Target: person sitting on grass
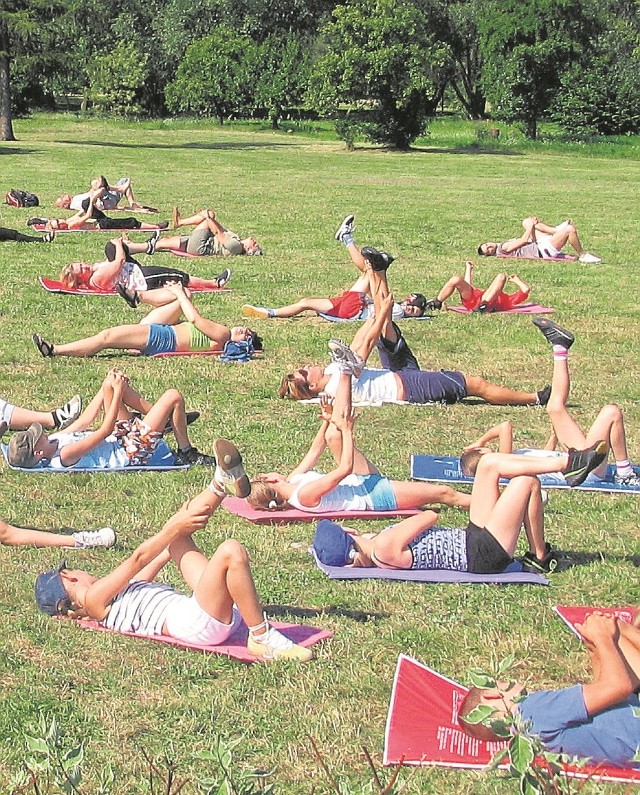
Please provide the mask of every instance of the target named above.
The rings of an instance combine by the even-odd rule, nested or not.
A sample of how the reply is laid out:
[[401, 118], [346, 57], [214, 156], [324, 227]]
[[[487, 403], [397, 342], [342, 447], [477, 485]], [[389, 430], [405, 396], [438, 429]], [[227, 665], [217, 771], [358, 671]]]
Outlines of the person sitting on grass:
[[[601, 438], [605, 441], [606, 454], [601, 465], [590, 473], [588, 482], [598, 482], [604, 479], [607, 473], [607, 458], [610, 450], [614, 453], [615, 465], [614, 483], [636, 487], [640, 485], [640, 476], [636, 475], [629, 459], [623, 414], [619, 406], [613, 403], [603, 407], [586, 434], [582, 430], [566, 408], [570, 390], [570, 377], [568, 353], [575, 340], [575, 335], [547, 318], [538, 317], [532, 320], [553, 347], [553, 374], [550, 397], [546, 407], [553, 429], [552, 437], [544, 450], [526, 448], [518, 452], [530, 455], [547, 457], [561, 455], [555, 449], [558, 442], [566, 449], [588, 447]], [[472, 477], [481, 455], [491, 451], [485, 446], [497, 438], [500, 452], [509, 453], [513, 452], [513, 430], [511, 422], [507, 421], [493, 427], [474, 442], [467, 446], [461, 459], [461, 469], [465, 475]], [[562, 475], [558, 474], [559, 482], [564, 482]]]
[[[323, 522], [318, 525], [313, 545], [317, 558], [326, 565], [335, 566], [376, 567], [383, 569], [450, 570], [487, 574], [503, 572], [513, 561], [520, 532], [523, 525], [529, 547], [522, 561], [525, 568], [545, 572], [554, 571], [558, 560], [544, 537], [544, 513], [538, 474], [563, 471], [575, 486], [602, 460], [603, 450], [597, 444], [585, 451], [573, 451], [557, 459], [526, 459], [520, 456], [501, 453], [491, 453], [483, 456], [478, 466], [469, 505], [469, 522], [465, 528], [453, 528], [437, 526], [439, 515], [432, 510], [407, 518], [377, 534], [362, 535], [330, 522]], [[501, 493], [499, 483], [501, 478], [510, 478], [509, 482]]]
[[264, 252], [253, 237], [242, 239], [234, 232], [227, 229], [219, 223], [214, 212], [209, 209], [202, 210], [194, 215], [184, 218], [180, 216], [177, 206], [173, 211], [173, 228], [179, 228], [193, 225], [195, 229], [188, 235], [178, 235], [150, 240], [153, 249], [150, 253], [157, 251], [172, 251], [181, 252], [196, 256], [219, 256], [260, 255]]
[[116, 544], [116, 535], [112, 528], [106, 527], [97, 530], [71, 531], [68, 527], [54, 532], [12, 525], [0, 520], [0, 545], [9, 546], [32, 546], [40, 548], [53, 547], [82, 549], [97, 548], [110, 548]]
[[168, 284], [181, 283], [186, 289], [190, 286], [196, 289], [219, 289], [225, 286], [231, 277], [231, 269], [226, 268], [217, 276], [212, 279], [197, 278], [175, 268], [141, 265], [132, 255], [146, 252], [148, 244], [131, 242], [124, 236], [110, 241], [105, 247], [106, 261], [96, 263], [92, 265], [82, 262], [75, 262], [65, 265], [60, 274], [59, 281], [67, 288], [89, 287], [98, 291], [111, 292], [115, 290], [133, 309], [143, 302], [152, 306], [160, 306], [175, 301], [175, 295], [162, 289]]
[[[488, 312], [497, 312], [506, 311], [528, 300], [530, 293], [530, 288], [516, 273], [509, 276], [503, 273], [497, 274], [489, 286], [484, 290], [474, 287], [473, 283], [474, 271], [474, 263], [468, 259], [465, 263], [465, 272], [464, 277], [457, 275], [450, 278], [435, 298], [426, 301], [425, 309], [429, 311], [442, 309], [443, 303], [457, 291], [463, 306], [469, 311]], [[517, 289], [515, 293], [507, 293], [503, 290], [508, 282], [515, 285]]]
[[[493, 405], [545, 405], [551, 388], [547, 386], [538, 392], [524, 392], [493, 384], [478, 376], [466, 375], [458, 371], [421, 370], [398, 325], [392, 321], [393, 298], [388, 289], [383, 264], [379, 262], [367, 271], [371, 280], [371, 293], [374, 297], [375, 317], [368, 320], [358, 331], [351, 344], [351, 351], [363, 364], [376, 347], [384, 370], [363, 368], [360, 374], [353, 382], [353, 401], [378, 403], [405, 401], [411, 403], [443, 402], [455, 403], [469, 396], [479, 397]], [[332, 396], [336, 394], [339, 372], [335, 365], [324, 367], [309, 365], [284, 376], [279, 387], [280, 397], [297, 400], [312, 399], [325, 392]]]
[[[162, 290], [174, 296], [172, 303], [156, 307], [137, 324], [125, 325], [109, 328], [89, 337], [68, 343], [56, 344], [45, 341], [40, 334], [33, 334], [33, 342], [43, 357], [64, 356], [86, 357], [95, 355], [105, 349], [138, 350], [142, 355], [151, 356], [163, 353], [221, 351], [229, 341], [248, 342], [253, 351], [262, 351], [262, 340], [255, 331], [243, 326], [229, 327], [203, 317], [186, 294], [182, 284], [169, 284]], [[183, 314], [187, 322], [179, 320]]]
[[[192, 534], [203, 529], [224, 498], [226, 486], [233, 486], [236, 494], [246, 496], [249, 487], [240, 455], [234, 445], [222, 438], [215, 442], [217, 464], [211, 484], [173, 515], [160, 531], [146, 540], [124, 561], [107, 575], [98, 578], [83, 570], [70, 569], [65, 561], [55, 568], [38, 576], [35, 588], [36, 602], [39, 609], [49, 615], [76, 618], [92, 618], [108, 629], [144, 636], [168, 636], [189, 644], [208, 646], [223, 644], [238, 626], [242, 617], [249, 627], [248, 652], [260, 660], [292, 659], [305, 662], [314, 657], [311, 650], [293, 643], [269, 624], [257, 595], [246, 549], [233, 539], [223, 541], [209, 560], [195, 544]], [[167, 584], [153, 582], [159, 572], [173, 559], [193, 595], [183, 595]]]
[[[469, 504], [469, 496], [443, 484], [389, 480], [354, 446], [353, 429], [356, 419], [351, 402], [351, 377], [347, 363], [342, 363], [337, 394], [333, 406], [326, 396], [321, 403], [321, 425], [306, 455], [288, 477], [273, 472], [261, 475], [253, 481], [248, 501], [255, 508], [263, 510], [281, 510], [291, 507], [310, 512], [344, 511], [378, 511], [417, 508], [427, 504], [439, 503], [466, 509]], [[333, 456], [336, 468], [323, 476], [313, 469], [327, 446]]]
[[[144, 466], [150, 460], [157, 449], [167, 426], [173, 431], [178, 447], [174, 463], [178, 465], [211, 465], [214, 459], [199, 452], [191, 443], [188, 435], [184, 399], [177, 389], [169, 389], [153, 404], [143, 398], [130, 384], [126, 375], [116, 368], [109, 370], [100, 389], [84, 411], [62, 434], [58, 432], [47, 436], [41, 424], [34, 423], [26, 430], [15, 433], [8, 443], [7, 460], [11, 466], [22, 468], [35, 468], [41, 465], [57, 469], [81, 468], [118, 469], [130, 466]], [[97, 430], [88, 430], [103, 411], [103, 419]], [[137, 412], [142, 418], [136, 416], [131, 412]]]
[[97, 201], [102, 192], [101, 189], [96, 190], [92, 189], [86, 197], [82, 200], [80, 209], [73, 215], [65, 219], [50, 218], [46, 222], [47, 228], [54, 231], [59, 230], [84, 230], [97, 228], [102, 230], [117, 229], [129, 229], [145, 231], [168, 228], [169, 221], [163, 221], [156, 224], [150, 224], [140, 221], [134, 217], [108, 218], [97, 206]]
[[[119, 179], [114, 185], [110, 185], [105, 176], [99, 176], [91, 180], [90, 190], [99, 191], [95, 202], [98, 209], [104, 211], [120, 210], [119, 203], [125, 198], [130, 209], [140, 213], [158, 213], [157, 209], [138, 203], [133, 193], [132, 182], [130, 178], [126, 177]], [[63, 194], [54, 202], [56, 207], [63, 209], [81, 210], [83, 201], [90, 197], [89, 192], [75, 195]]]
[[16, 230], [10, 229], [11, 228], [0, 227], [0, 242], [15, 242], [32, 243], [36, 242], [49, 243], [53, 242], [56, 233], [50, 230], [43, 235], [36, 236], [24, 234]]
[[[334, 237], [346, 246], [352, 261], [360, 273], [358, 279], [348, 290], [333, 298], [303, 298], [292, 304], [277, 308], [271, 308], [246, 304], [242, 308], [243, 314], [248, 317], [259, 318], [291, 318], [307, 310], [345, 320], [353, 319], [366, 320], [373, 314], [373, 300], [370, 294], [370, 282], [367, 272], [369, 261], [364, 254], [369, 253], [370, 257], [375, 253], [386, 256], [390, 265], [394, 258], [384, 252], [380, 252], [371, 247], [358, 248], [353, 237], [355, 216], [351, 214], [345, 218]], [[407, 317], [422, 317], [426, 304], [424, 294], [413, 293], [400, 303], [393, 305], [392, 316], [395, 320]]]
[[524, 231], [520, 237], [511, 239], [502, 243], [490, 242], [482, 243], [477, 250], [479, 255], [517, 258], [542, 259], [552, 260], [561, 258], [564, 246], [569, 243], [578, 256], [580, 262], [587, 264], [599, 264], [602, 260], [584, 249], [578, 235], [576, 228], [571, 220], [567, 220], [557, 226], [551, 226], [541, 221], [534, 215], [523, 220], [522, 224]]
[[[638, 694], [640, 683], [640, 629], [622, 620], [595, 612], [588, 615], [584, 622], [576, 626], [584, 641], [590, 657], [593, 681], [557, 690], [543, 690], [528, 694], [521, 683], [498, 682], [496, 688], [471, 688], [459, 708], [458, 719], [460, 726], [473, 737], [490, 742], [504, 740], [490, 727], [493, 722], [514, 719], [526, 734], [538, 737], [548, 751], [587, 759], [593, 764], [609, 764], [623, 768], [640, 769], [637, 750], [640, 746], [640, 700]], [[481, 722], [478, 710], [480, 706], [491, 708], [492, 713]]]

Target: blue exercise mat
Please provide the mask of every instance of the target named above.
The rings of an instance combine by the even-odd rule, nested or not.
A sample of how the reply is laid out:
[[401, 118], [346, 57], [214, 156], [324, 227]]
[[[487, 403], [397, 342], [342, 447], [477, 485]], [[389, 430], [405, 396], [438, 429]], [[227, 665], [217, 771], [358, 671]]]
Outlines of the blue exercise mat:
[[145, 471], [171, 471], [188, 469], [190, 465], [174, 465], [175, 455], [170, 449], [164, 440], [160, 440], [157, 448], [148, 462], [143, 466], [138, 465], [115, 468], [81, 468], [74, 466], [61, 469], [48, 466], [39, 466], [32, 468], [28, 468], [11, 466], [7, 460], [7, 445], [2, 443], [1, 447], [5, 460], [10, 468], [15, 471], [31, 473], [45, 473], [49, 474], [99, 472], [122, 472]]
[[[419, 480], [451, 483], [458, 484], [473, 484], [473, 479], [464, 475], [460, 469], [460, 458], [429, 455], [411, 455], [411, 478]], [[630, 494], [640, 494], [640, 487], [614, 483], [615, 465], [609, 465], [604, 479], [589, 478], [575, 490]], [[541, 485], [546, 489], [570, 489], [563, 477], [560, 473], [538, 475]], [[507, 484], [508, 479], [501, 479], [502, 484]]]
[[[316, 312], [317, 316], [330, 322], [364, 322], [365, 319], [361, 318], [360, 314], [350, 318], [342, 318], [321, 312]], [[424, 316], [417, 317], [413, 316], [400, 318], [394, 318], [395, 321], [412, 320], [416, 320], [420, 321], [425, 320], [432, 320], [434, 315], [422, 315]]]
[[525, 572], [519, 562], [513, 561], [506, 570], [498, 574], [481, 574], [466, 572], [440, 569], [436, 570], [418, 570], [341, 567], [327, 566], [319, 561], [313, 549], [309, 548], [319, 569], [331, 579], [367, 579], [371, 578], [389, 580], [432, 583], [468, 583], [503, 584], [525, 584], [548, 585], [550, 581], [540, 574], [532, 572]]

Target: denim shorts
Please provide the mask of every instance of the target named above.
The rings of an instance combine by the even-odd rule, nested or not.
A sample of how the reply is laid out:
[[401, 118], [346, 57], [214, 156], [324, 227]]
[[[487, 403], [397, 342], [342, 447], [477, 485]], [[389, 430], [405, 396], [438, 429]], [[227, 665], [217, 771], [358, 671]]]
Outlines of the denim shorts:
[[170, 353], [175, 351], [177, 347], [176, 335], [173, 326], [161, 324], [151, 324], [149, 327], [149, 336], [147, 344], [142, 351], [142, 355], [151, 356], [161, 353]]
[[391, 483], [388, 478], [377, 474], [363, 476], [363, 483], [372, 502], [373, 510], [378, 511], [384, 511], [395, 510], [397, 507], [397, 501]]

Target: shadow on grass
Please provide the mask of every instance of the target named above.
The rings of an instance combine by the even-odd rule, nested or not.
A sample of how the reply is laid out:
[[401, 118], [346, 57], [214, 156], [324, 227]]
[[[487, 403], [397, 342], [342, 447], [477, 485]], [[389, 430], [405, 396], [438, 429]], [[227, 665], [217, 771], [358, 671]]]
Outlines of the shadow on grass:
[[5, 148], [0, 144], [0, 155], [24, 155], [41, 154], [41, 150], [18, 148], [12, 148], [14, 147]]
[[132, 149], [193, 150], [244, 150], [279, 147], [288, 148], [305, 145], [304, 143], [291, 141], [279, 142], [268, 141], [260, 142], [226, 142], [208, 143], [194, 142], [182, 144], [130, 143], [103, 141], [76, 141], [61, 139], [55, 142], [77, 146], [93, 146]]
[[594, 563], [629, 563], [636, 567], [640, 567], [640, 555], [614, 555], [606, 553], [572, 552], [566, 552], [558, 550], [558, 554], [561, 556], [556, 571], [560, 572], [565, 571], [580, 565], [588, 565]]
[[305, 608], [283, 605], [266, 605], [265, 609], [269, 616], [276, 618], [281, 618], [286, 620], [286, 616], [293, 616], [297, 618], [316, 618], [320, 616], [335, 615], [353, 620], [360, 623], [365, 623], [372, 620], [381, 620], [389, 617], [389, 613], [373, 613], [368, 611], [350, 610], [335, 606], [331, 606], [320, 608]]
[[357, 145], [354, 152], [379, 153], [385, 153], [392, 152], [398, 154], [405, 154], [409, 155], [418, 154], [439, 154], [462, 155], [480, 155], [503, 156], [509, 157], [524, 155], [521, 151], [491, 148], [482, 148], [472, 144], [466, 146], [452, 147], [425, 147], [417, 146], [404, 150], [392, 149], [385, 147], [380, 147]]

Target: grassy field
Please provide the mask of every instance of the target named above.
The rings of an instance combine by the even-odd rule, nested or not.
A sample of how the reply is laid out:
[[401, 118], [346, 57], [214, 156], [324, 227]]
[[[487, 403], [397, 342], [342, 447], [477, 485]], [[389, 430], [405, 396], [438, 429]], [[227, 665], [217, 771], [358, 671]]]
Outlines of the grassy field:
[[[24, 758], [24, 737], [42, 713], [58, 719], [68, 744], [85, 740], [87, 793], [106, 764], [114, 766], [119, 795], [148, 792], [141, 749], [158, 758], [167, 750], [180, 764], [180, 772], [195, 779], [207, 769], [194, 757], [218, 736], [243, 739], [235, 754], [239, 765], [273, 770], [278, 793], [328, 792], [307, 735], [313, 737], [338, 777], [354, 783], [367, 777], [362, 745], [379, 761], [390, 686], [397, 655], [402, 651], [463, 682], [470, 666], [486, 667], [513, 651], [518, 661], [515, 673], [532, 688], [570, 684], [587, 674], [587, 658], [579, 644], [550, 613], [554, 603], [615, 605], [639, 602], [638, 497], [553, 492], [548, 511], [547, 536], [568, 558], [548, 588], [329, 582], [316, 570], [301, 544], [311, 539], [312, 525], [256, 527], [220, 511], [199, 540], [209, 552], [225, 538], [236, 537], [250, 549], [259, 591], [272, 616], [316, 624], [336, 632], [307, 667], [285, 664], [251, 666], [120, 637], [89, 633], [38, 614], [32, 599], [33, 576], [61, 558], [55, 550], [1, 549], [0, 556], [0, 779], [6, 782]], [[380, 246], [397, 256], [388, 278], [398, 297], [416, 290], [432, 296], [483, 240], [509, 238], [532, 212], [553, 223], [572, 216], [588, 248], [604, 258], [602, 266], [524, 262], [516, 268], [533, 287], [533, 299], [556, 308], [555, 318], [578, 334], [571, 357], [574, 379], [571, 402], [578, 420], [588, 425], [602, 404], [617, 401], [625, 411], [632, 459], [640, 462], [639, 269], [638, 143], [632, 139], [613, 147], [526, 146], [515, 136], [506, 135], [489, 151], [479, 147], [470, 126], [439, 124], [414, 152], [402, 155], [362, 146], [348, 154], [339, 143], [300, 133], [173, 124], [134, 125], [41, 116], [16, 123], [17, 143], [0, 144], [2, 191], [15, 187], [38, 192], [46, 215], [60, 191], [80, 192], [97, 173], [131, 176], [140, 198], [169, 216], [173, 203], [186, 212], [210, 205], [233, 230], [257, 236], [267, 256], [233, 260], [232, 293], [197, 300], [207, 316], [233, 323], [243, 302], [277, 305], [304, 295], [335, 296], [354, 278], [344, 250], [332, 237], [345, 213], [356, 213], [358, 243]], [[37, 275], [55, 276], [68, 260], [98, 261], [107, 235], [61, 235], [52, 246], [3, 244], [0, 290], [0, 394], [17, 404], [41, 409], [59, 404], [77, 391], [90, 397], [108, 368], [117, 363], [150, 398], [172, 385], [185, 392], [188, 408], [203, 412], [191, 436], [206, 451], [219, 434], [238, 441], [250, 472], [291, 469], [305, 452], [316, 427], [316, 409], [280, 401], [275, 391], [282, 373], [302, 364], [327, 360], [326, 341], [337, 329], [310, 317], [287, 321], [255, 321], [266, 340], [267, 356], [246, 366], [223, 365], [209, 359], [141, 360], [123, 355], [44, 361], [30, 343], [33, 331], [61, 343], [137, 317], [121, 300], [47, 295], [38, 285]], [[113, 525], [120, 541], [113, 552], [68, 552], [72, 564], [105, 574], [208, 479], [200, 468], [183, 473], [44, 477], [14, 473], [1, 468], [0, 516], [12, 522], [41, 527]], [[457, 369], [526, 390], [541, 388], [551, 377], [550, 349], [526, 316], [462, 316], [442, 311], [432, 322], [404, 324], [405, 334], [425, 367]], [[411, 452], [454, 453], [496, 421], [512, 418], [520, 445], [543, 443], [549, 431], [543, 409], [458, 405], [450, 407], [368, 409], [358, 425], [359, 444], [390, 477], [407, 477]], [[421, 770], [411, 777], [404, 793], [507, 793], [515, 784], [479, 774]], [[0, 225], [22, 228], [31, 211], [2, 207]], [[477, 283], [488, 284], [503, 263], [483, 259], [477, 266]], [[198, 276], [218, 273], [219, 261], [188, 262]], [[446, 509], [444, 523], [463, 524], [465, 516]], [[338, 329], [349, 338], [355, 330], [349, 324]]]

